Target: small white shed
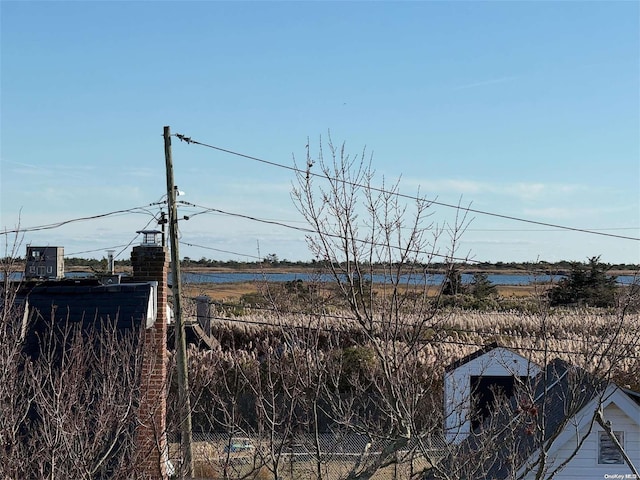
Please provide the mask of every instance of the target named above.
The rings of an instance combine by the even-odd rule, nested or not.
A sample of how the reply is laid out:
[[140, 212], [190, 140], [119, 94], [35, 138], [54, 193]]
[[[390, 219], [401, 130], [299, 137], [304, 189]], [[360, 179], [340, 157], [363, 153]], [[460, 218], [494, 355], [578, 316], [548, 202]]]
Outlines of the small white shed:
[[444, 383], [444, 423], [445, 439], [450, 443], [459, 443], [469, 435], [476, 422], [480, 422], [484, 416], [490, 413], [494, 388], [500, 388], [508, 397], [512, 394], [516, 385], [521, 381], [535, 376], [541, 371], [541, 367], [524, 357], [506, 348], [493, 343], [453, 363], [445, 370]]

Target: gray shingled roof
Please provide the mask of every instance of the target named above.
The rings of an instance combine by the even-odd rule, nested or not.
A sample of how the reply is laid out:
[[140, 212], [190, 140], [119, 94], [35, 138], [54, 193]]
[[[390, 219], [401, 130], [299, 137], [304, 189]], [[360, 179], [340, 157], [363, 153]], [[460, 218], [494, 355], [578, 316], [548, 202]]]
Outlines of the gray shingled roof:
[[150, 296], [153, 291], [151, 283], [138, 283], [107, 285], [55, 283], [36, 286], [29, 291], [24, 298], [23, 308], [27, 308], [28, 319], [30, 323], [25, 340], [25, 352], [31, 355], [37, 355], [38, 345], [38, 338], [52, 322], [57, 325], [82, 325], [83, 330], [89, 327], [99, 330], [107, 323], [116, 330], [124, 332], [144, 325], [147, 317]]
[[466, 356], [459, 359], [453, 362], [445, 368], [445, 372], [449, 372], [454, 370], [463, 365], [470, 362], [475, 359], [480, 357], [490, 351], [500, 347], [500, 345], [496, 342], [492, 342]]
[[91, 321], [98, 319], [117, 319], [120, 326], [124, 327], [132, 322], [137, 323], [146, 318], [151, 287], [150, 283], [134, 283], [132, 284], [98, 285], [52, 285], [38, 286], [31, 290], [27, 298], [30, 311], [44, 318], [50, 318], [53, 313], [55, 320], [66, 320], [70, 322]]
[[[590, 402], [603, 392], [607, 384], [591, 375], [581, 368], [569, 364], [559, 359], [554, 359], [536, 379], [535, 398], [534, 406], [539, 415], [543, 415], [543, 426], [544, 438], [538, 437], [535, 433], [530, 435], [525, 432], [523, 427], [516, 452], [517, 458], [521, 462], [526, 461], [538, 448], [542, 442], [545, 444], [567, 425], [567, 420], [574, 416]], [[506, 457], [510, 454], [511, 446], [507, 445], [498, 452], [496, 461], [489, 470], [488, 478], [499, 480], [509, 478], [511, 462], [506, 461]], [[527, 413], [521, 412], [517, 414], [521, 417]], [[512, 403], [513, 407], [517, 409], [516, 404]]]

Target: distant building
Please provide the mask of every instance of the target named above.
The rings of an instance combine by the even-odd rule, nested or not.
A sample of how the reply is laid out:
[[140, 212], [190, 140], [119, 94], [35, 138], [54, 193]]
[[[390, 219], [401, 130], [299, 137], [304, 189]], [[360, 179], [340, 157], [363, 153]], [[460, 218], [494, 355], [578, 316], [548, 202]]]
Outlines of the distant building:
[[49, 246], [43, 247], [31, 246], [27, 246], [25, 270], [25, 279], [39, 279], [58, 280], [64, 278], [64, 247], [55, 247]]

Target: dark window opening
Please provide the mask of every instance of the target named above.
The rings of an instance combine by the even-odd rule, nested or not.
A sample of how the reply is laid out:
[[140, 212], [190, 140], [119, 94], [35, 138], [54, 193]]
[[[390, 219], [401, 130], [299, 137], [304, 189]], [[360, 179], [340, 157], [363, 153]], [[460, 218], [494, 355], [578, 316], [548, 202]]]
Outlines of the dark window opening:
[[518, 384], [525, 384], [528, 380], [528, 376], [519, 377], [518, 381], [515, 376], [471, 376], [470, 381], [471, 385], [472, 405], [474, 409], [471, 420], [471, 426], [473, 431], [477, 430], [491, 413], [496, 402], [496, 395], [503, 396], [507, 398], [512, 397]]

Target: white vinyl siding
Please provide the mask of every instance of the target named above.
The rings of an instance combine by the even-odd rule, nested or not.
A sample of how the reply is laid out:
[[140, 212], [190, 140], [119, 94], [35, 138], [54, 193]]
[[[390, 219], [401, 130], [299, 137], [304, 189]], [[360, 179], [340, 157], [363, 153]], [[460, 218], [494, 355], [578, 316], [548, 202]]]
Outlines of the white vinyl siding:
[[[607, 475], [624, 475], [620, 478], [632, 478], [623, 476], [631, 474], [631, 470], [625, 463], [619, 464], [599, 464], [599, 444], [600, 434], [605, 432], [595, 423], [590, 434], [584, 442], [579, 450], [566, 466], [552, 478], [556, 480], [570, 480], [603, 479]], [[604, 408], [604, 418], [610, 422], [614, 432], [624, 432], [624, 449], [636, 466], [640, 463], [640, 418], [631, 419], [613, 403]], [[553, 470], [553, 466], [561, 463], [569, 456], [573, 454], [578, 440], [574, 437], [548, 458], [550, 465], [549, 473]], [[531, 480], [535, 479], [535, 472], [532, 472], [524, 478]], [[572, 429], [574, 424], [568, 424], [565, 429]], [[583, 427], [581, 434], [586, 433], [587, 429]]]

